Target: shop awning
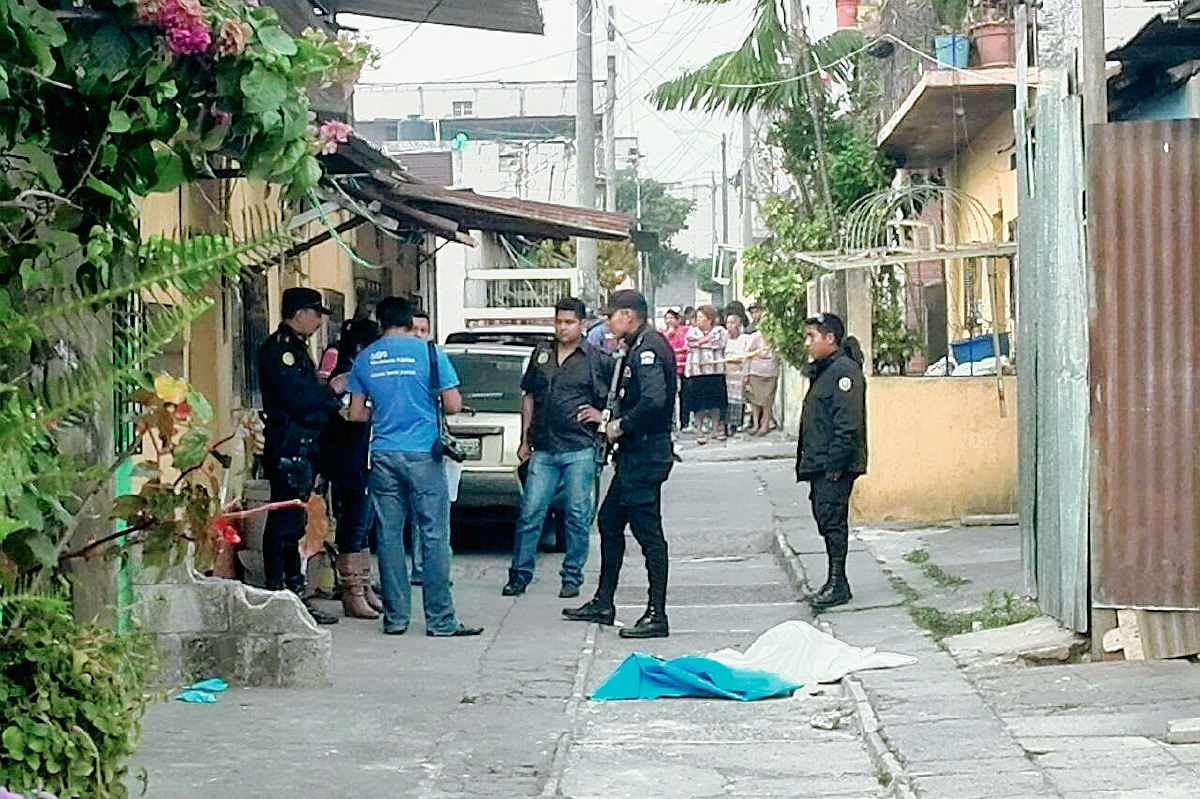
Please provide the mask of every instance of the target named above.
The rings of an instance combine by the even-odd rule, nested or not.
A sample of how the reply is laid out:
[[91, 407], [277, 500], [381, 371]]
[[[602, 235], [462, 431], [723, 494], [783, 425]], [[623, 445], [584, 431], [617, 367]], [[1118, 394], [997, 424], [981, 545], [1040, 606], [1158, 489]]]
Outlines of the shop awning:
[[502, 32], [528, 33], [540, 35], [544, 33], [544, 24], [539, 0], [268, 0], [270, 4], [298, 31], [309, 25], [329, 24], [338, 14], [351, 14], [424, 24], [445, 25]]
[[[928, 169], [940, 167], [951, 161], [958, 152], [977, 140], [984, 130], [1003, 114], [1010, 114], [1015, 108], [1017, 73], [1015, 69], [1000, 68], [981, 70], [938, 70], [926, 72], [901, 105], [881, 129], [877, 139], [880, 147], [907, 169]], [[1036, 86], [1038, 78], [1036, 69], [1030, 69], [1029, 83]]]
[[394, 228], [397, 221], [405, 228], [429, 232], [446, 239], [474, 245], [467, 232], [474, 230], [520, 235], [536, 239], [564, 239], [575, 236], [605, 240], [624, 240], [632, 238], [635, 220], [628, 215], [585, 208], [479, 194], [469, 189], [449, 189], [424, 184], [402, 169], [399, 164], [360, 138], [352, 136], [350, 142], [340, 146], [336, 155], [323, 157], [327, 172], [326, 186], [328, 198], [382, 226]]

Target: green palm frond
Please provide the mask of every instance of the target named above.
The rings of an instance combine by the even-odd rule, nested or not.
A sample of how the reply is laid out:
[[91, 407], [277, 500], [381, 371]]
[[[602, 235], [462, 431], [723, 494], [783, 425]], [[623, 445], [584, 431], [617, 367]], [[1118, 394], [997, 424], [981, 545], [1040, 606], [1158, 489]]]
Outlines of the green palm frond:
[[860, 32], [849, 30], [839, 31], [813, 44], [810, 57], [797, 62], [795, 42], [776, 4], [759, 0], [755, 25], [739, 49], [716, 57], [704, 66], [658, 86], [648, 97], [659, 110], [702, 110], [708, 112], [740, 113], [756, 108], [776, 110], [794, 107], [802, 102], [803, 76], [819, 67], [845, 85], [853, 78], [854, 65], [849, 56], [862, 47], [863, 39]]
[[137, 260], [139, 267], [134, 275], [98, 291], [88, 291], [77, 284], [40, 299], [36, 307], [24, 313], [13, 313], [0, 320], [0, 341], [20, 345], [21, 341], [42, 336], [55, 326], [64, 331], [80, 330], [77, 324], [96, 310], [141, 292], [162, 293], [175, 289], [190, 294], [199, 291], [213, 279], [222, 275], [235, 278], [261, 263], [275, 259], [295, 242], [282, 226], [277, 225], [260, 232], [250, 239], [239, 242], [223, 236], [200, 235], [181, 242], [160, 236], [152, 237], [143, 244]]

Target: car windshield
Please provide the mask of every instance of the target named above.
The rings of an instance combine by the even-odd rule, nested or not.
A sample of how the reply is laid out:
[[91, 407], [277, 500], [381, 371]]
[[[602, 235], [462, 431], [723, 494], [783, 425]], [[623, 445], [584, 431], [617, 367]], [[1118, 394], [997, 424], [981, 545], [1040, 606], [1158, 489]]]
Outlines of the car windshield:
[[520, 383], [523, 375], [526, 356], [522, 354], [503, 355], [492, 353], [466, 352], [449, 352], [449, 356], [461, 380], [460, 391], [465, 405], [479, 412], [519, 413], [521, 402]]

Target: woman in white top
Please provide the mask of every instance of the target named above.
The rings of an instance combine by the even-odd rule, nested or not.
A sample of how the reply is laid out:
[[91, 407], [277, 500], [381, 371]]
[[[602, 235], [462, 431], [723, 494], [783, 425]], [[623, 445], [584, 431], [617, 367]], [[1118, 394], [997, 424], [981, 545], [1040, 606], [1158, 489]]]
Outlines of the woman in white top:
[[734, 312], [726, 315], [726, 328], [729, 336], [725, 350], [726, 372], [725, 370], [727, 401], [726, 425], [728, 435], [732, 436], [740, 429], [744, 414], [744, 401], [745, 363], [749, 350], [751, 336], [742, 332], [742, 317]]
[[694, 325], [689, 328], [687, 335], [688, 350], [685, 371], [691, 386], [691, 408], [696, 418], [697, 444], [706, 444], [704, 421], [706, 417], [710, 422], [710, 429], [718, 440], [725, 440], [726, 436], [719, 420], [727, 405], [725, 377], [725, 349], [728, 338], [726, 329], [716, 323], [717, 316], [715, 308], [709, 304], [697, 308]]

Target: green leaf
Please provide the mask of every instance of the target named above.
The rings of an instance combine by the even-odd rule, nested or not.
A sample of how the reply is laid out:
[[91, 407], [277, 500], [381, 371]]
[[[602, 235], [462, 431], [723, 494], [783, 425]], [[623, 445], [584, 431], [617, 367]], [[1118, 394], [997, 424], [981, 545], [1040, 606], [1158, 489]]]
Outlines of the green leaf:
[[47, 151], [37, 144], [31, 141], [26, 141], [13, 147], [9, 154], [16, 159], [22, 159], [28, 162], [29, 167], [43, 182], [50, 191], [57, 191], [61, 189], [62, 185], [54, 159]]
[[157, 464], [149, 461], [139, 461], [132, 467], [131, 476], [134, 478], [157, 479], [162, 475]]
[[6, 100], [10, 98], [10, 92], [8, 86], [8, 73], [1, 64], [0, 66], [0, 100]]
[[114, 133], [126, 133], [131, 129], [132, 125], [131, 120], [128, 114], [122, 110], [118, 109], [113, 109], [109, 116], [108, 131]]
[[283, 56], [293, 56], [299, 51], [294, 38], [278, 26], [264, 26], [258, 30], [258, 37], [265, 49], [272, 53]]
[[200, 421], [207, 422], [213, 418], [213, 408], [205, 396], [201, 393], [193, 391], [189, 391], [187, 395], [186, 402], [192, 409], [193, 415]]
[[28, 525], [23, 522], [5, 515], [0, 515], [0, 543], [9, 535], [20, 530], [28, 529]]
[[288, 93], [288, 84], [283, 76], [259, 64], [255, 65], [241, 80], [240, 87], [245, 98], [245, 109], [247, 113], [256, 114], [272, 111], [278, 111], [287, 99]]
[[85, 181], [85, 185], [98, 193], [118, 201], [125, 200], [124, 196], [112, 186], [89, 174]]
[[129, 37], [118, 25], [104, 25], [92, 36], [90, 46], [93, 63], [100, 72], [111, 81], [117, 81], [128, 72], [132, 56], [132, 43]]
[[183, 160], [173, 148], [159, 141], [150, 143], [154, 154], [156, 182], [147, 190], [151, 193], [171, 191], [187, 182], [186, 168]]
[[8, 726], [0, 736], [0, 740], [8, 751], [13, 759], [18, 760], [23, 759], [25, 748], [25, 740], [23, 732], [17, 726]]
[[182, 471], [192, 468], [201, 464], [207, 455], [207, 447], [211, 436], [207, 431], [199, 429], [192, 429], [185, 433], [180, 440], [174, 451], [173, 466]]
[[139, 495], [130, 494], [118, 497], [114, 500], [113, 507], [109, 517], [117, 519], [130, 519], [137, 516], [141, 511], [145, 510], [147, 504], [145, 499]]

